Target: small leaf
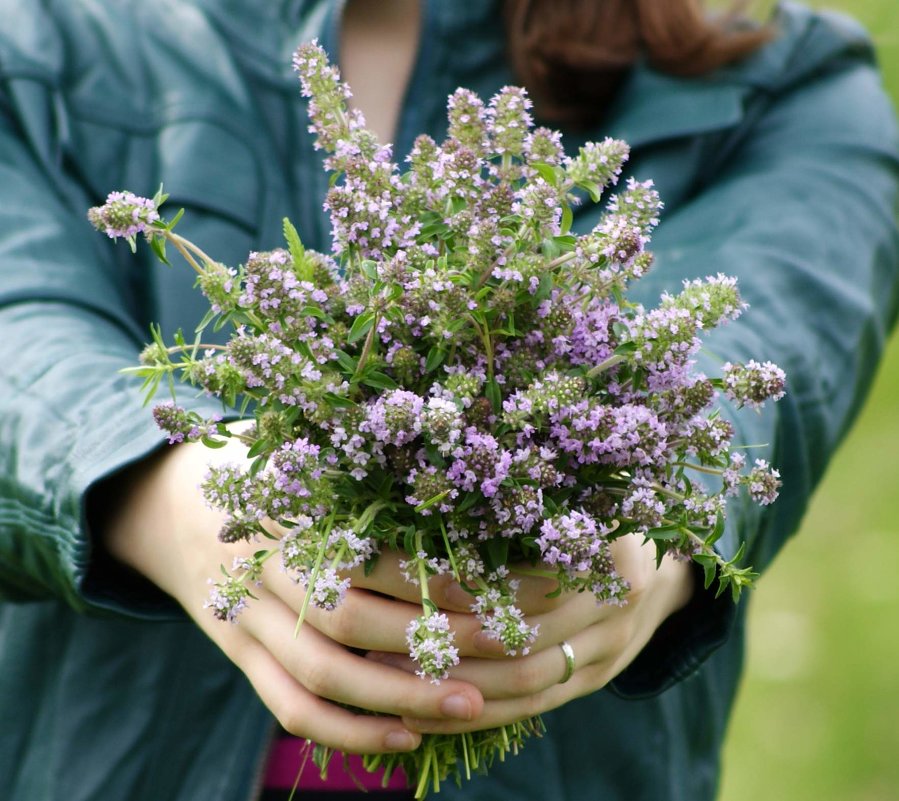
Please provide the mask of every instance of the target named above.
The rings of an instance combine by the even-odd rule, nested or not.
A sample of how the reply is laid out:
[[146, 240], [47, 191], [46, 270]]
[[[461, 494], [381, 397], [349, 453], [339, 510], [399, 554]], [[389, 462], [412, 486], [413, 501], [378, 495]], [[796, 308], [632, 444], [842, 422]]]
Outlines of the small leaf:
[[[305, 248], [302, 243], [298, 231], [288, 218], [284, 216], [283, 221], [283, 234], [295, 267], [299, 270], [301, 267], [305, 267]], [[303, 279], [308, 280], [304, 274]]]
[[435, 346], [433, 346], [428, 353], [425, 366], [425, 372], [428, 373], [432, 372], [438, 368], [444, 361], [447, 355], [445, 351]]
[[501, 390], [495, 379], [491, 379], [487, 384], [485, 390], [485, 395], [490, 402], [493, 409], [494, 413], [499, 414], [502, 410], [502, 397]]
[[375, 316], [373, 312], [367, 311], [357, 316], [347, 336], [347, 343], [354, 343], [366, 335], [373, 326]]
[[705, 539], [705, 543], [707, 546], [711, 546], [720, 539], [724, 532], [725, 528], [725, 518], [722, 512], [718, 512], [715, 525], [710, 535]]
[[502, 537], [495, 537], [487, 541], [486, 546], [488, 567], [491, 571], [507, 564], [509, 547], [509, 539]]
[[529, 165], [548, 183], [552, 186], [557, 186], [558, 182], [558, 175], [557, 168], [550, 164], [543, 162], [536, 162]]
[[388, 375], [379, 371], [373, 371], [366, 374], [360, 383], [378, 389], [390, 390], [398, 388], [398, 384]]
[[269, 442], [265, 438], [260, 438], [255, 441], [246, 454], [247, 458], [254, 458], [271, 450]]
[[338, 362], [345, 373], [352, 375], [356, 371], [358, 360], [352, 356], [341, 350], [337, 350], [336, 353]]
[[567, 203], [563, 205], [561, 224], [561, 230], [562, 234], [566, 234], [570, 231], [573, 220], [573, 213], [571, 208]]

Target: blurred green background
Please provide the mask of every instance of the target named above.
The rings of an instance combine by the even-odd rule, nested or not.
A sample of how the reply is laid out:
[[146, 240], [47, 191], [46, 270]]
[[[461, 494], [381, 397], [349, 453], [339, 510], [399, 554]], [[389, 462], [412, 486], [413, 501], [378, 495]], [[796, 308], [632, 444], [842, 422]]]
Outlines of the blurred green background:
[[[721, 801], [899, 801], [899, 400], [899, 339], [893, 338], [863, 413], [831, 465], [797, 537], [791, 541], [761, 581], [751, 609], [747, 668], [725, 751]], [[899, 0], [818, 0], [810, 5], [842, 10], [862, 21], [875, 38], [887, 87], [899, 107]]]

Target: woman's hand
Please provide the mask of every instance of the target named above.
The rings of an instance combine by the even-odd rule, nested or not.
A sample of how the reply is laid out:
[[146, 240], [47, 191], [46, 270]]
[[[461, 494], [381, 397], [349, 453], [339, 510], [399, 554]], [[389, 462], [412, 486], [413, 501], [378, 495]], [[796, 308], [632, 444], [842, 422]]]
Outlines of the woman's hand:
[[[421, 737], [402, 722], [400, 717], [475, 720], [484, 702], [477, 688], [461, 680], [448, 680], [436, 686], [409, 673], [358, 655], [344, 646], [367, 649], [370, 643], [394, 644], [403, 638], [404, 627], [421, 609], [403, 601], [390, 601], [363, 590], [350, 590], [345, 611], [333, 619], [330, 612], [311, 616], [294, 637], [294, 632], [303, 594], [272, 559], [266, 563], [261, 586], [251, 589], [258, 600], [251, 600], [236, 625], [218, 621], [206, 607], [210, 577], [218, 576], [221, 563], [229, 568], [235, 556], [246, 556], [264, 546], [259, 543], [225, 545], [216, 539], [224, 515], [207, 507], [198, 488], [211, 462], [237, 462], [245, 458], [246, 449], [234, 438], [222, 450], [211, 450], [199, 444], [183, 444], [170, 448], [132, 468], [113, 489], [122, 493], [120, 503], [102, 533], [107, 549], [115, 558], [137, 570], [178, 601], [204, 632], [244, 672], [258, 694], [288, 732], [346, 752], [367, 753], [413, 750]], [[362, 707], [382, 714], [357, 716], [330, 701]], [[342, 632], [339, 643], [315, 626], [324, 620]], [[382, 619], [394, 625], [390, 638], [379, 637], [377, 630]], [[364, 636], [355, 629], [360, 621], [365, 623]]]
[[[665, 558], [657, 571], [654, 547], [635, 534], [618, 539], [612, 546], [617, 570], [631, 585], [626, 606], [599, 606], [589, 592], [569, 593], [552, 600], [545, 596], [554, 589], [554, 581], [524, 576], [519, 589], [519, 602], [530, 624], [540, 624], [539, 635], [528, 656], [513, 658], [504, 656], [501, 644], [480, 631], [475, 618], [462, 619], [456, 642], [464, 659], [450, 673], [452, 678], [477, 685], [485, 699], [483, 711], [474, 721], [453, 721], [410, 715], [403, 719], [410, 728], [422, 732], [459, 732], [498, 726], [543, 713], [603, 687], [631, 663], [664, 620], [688, 602], [694, 589], [692, 573], [687, 563]], [[443, 607], [463, 609], [469, 596], [457, 585], [443, 578], [431, 582], [431, 597]], [[384, 643], [383, 651], [370, 653], [368, 658], [407, 671], [415, 669], [410, 660], [399, 652], [398, 643]], [[560, 683], [567, 670], [566, 657], [559, 645], [567, 640], [575, 655], [575, 670], [568, 681]], [[379, 587], [379, 577], [375, 575], [374, 586]]]

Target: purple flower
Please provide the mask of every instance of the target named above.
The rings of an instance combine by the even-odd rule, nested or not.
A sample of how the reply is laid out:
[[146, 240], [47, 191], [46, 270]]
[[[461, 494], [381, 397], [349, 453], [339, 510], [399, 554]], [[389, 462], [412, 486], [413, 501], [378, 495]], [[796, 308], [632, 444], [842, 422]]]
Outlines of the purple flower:
[[746, 405], [756, 409], [760, 409], [766, 400], [778, 401], [785, 395], [785, 373], [770, 361], [760, 363], [751, 359], [746, 365], [727, 363], [722, 368], [724, 379], [726, 396], [740, 405]]
[[139, 234], [148, 232], [153, 224], [160, 219], [155, 201], [127, 192], [116, 191], [109, 194], [104, 205], [89, 209], [88, 219], [95, 228], [113, 239], [120, 238], [132, 239]]
[[450, 629], [447, 616], [442, 613], [433, 613], [426, 617], [421, 616], [412, 620], [406, 630], [406, 635], [410, 656], [420, 666], [416, 673], [423, 678], [428, 678], [435, 684], [448, 677], [448, 670], [459, 663], [458, 649], [453, 645], [455, 635]]

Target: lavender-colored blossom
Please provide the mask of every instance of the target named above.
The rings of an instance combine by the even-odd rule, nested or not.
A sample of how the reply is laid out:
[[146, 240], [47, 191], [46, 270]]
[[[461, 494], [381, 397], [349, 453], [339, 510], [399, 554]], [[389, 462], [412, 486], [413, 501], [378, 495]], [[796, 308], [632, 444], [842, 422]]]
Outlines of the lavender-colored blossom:
[[420, 666], [416, 673], [423, 678], [428, 678], [435, 684], [448, 677], [448, 670], [459, 663], [458, 649], [453, 645], [455, 635], [450, 628], [447, 616], [442, 613], [433, 613], [426, 617], [421, 616], [412, 620], [405, 631], [411, 658]]
[[472, 491], [477, 487], [486, 498], [491, 498], [496, 495], [502, 482], [507, 478], [512, 461], [512, 454], [501, 447], [495, 437], [471, 427], [466, 430], [464, 443], [452, 451], [453, 461], [446, 476], [464, 491]]
[[239, 579], [229, 577], [225, 581], [217, 583], [210, 581], [212, 588], [203, 608], [210, 608], [217, 619], [235, 624], [241, 611], [246, 608], [250, 593], [248, 589]]
[[523, 88], [512, 86], [505, 86], [491, 99], [488, 110], [488, 125], [493, 151], [500, 155], [519, 156], [523, 153], [525, 139], [532, 126], [533, 121], [530, 111], [533, 104]]
[[464, 419], [455, 402], [439, 397], [428, 398], [421, 420], [421, 426], [429, 441], [438, 446], [439, 452], [445, 455], [450, 453], [460, 439], [464, 423]]
[[473, 92], [467, 89], [459, 88], [448, 99], [448, 136], [456, 140], [463, 146], [480, 155], [485, 151], [488, 141], [486, 120], [487, 116], [486, 109], [482, 100]]
[[716, 276], [708, 276], [704, 279], [687, 280], [683, 281], [683, 289], [678, 296], [663, 295], [661, 309], [667, 310], [680, 309], [689, 313], [697, 322], [698, 328], [711, 329], [725, 321], [736, 319], [749, 306], [741, 298], [737, 289], [736, 279], [720, 273]]
[[523, 613], [514, 603], [511, 596], [517, 590], [518, 582], [511, 580], [505, 593], [493, 585], [477, 596], [471, 608], [481, 622], [483, 631], [503, 644], [505, 652], [510, 656], [527, 655], [539, 632], [539, 624], [532, 625], [528, 624]]
[[316, 607], [328, 611], [332, 611], [343, 601], [350, 586], [350, 579], [341, 577], [333, 568], [328, 567], [319, 571], [315, 579], [311, 592], [311, 603]]
[[152, 225], [160, 219], [155, 201], [126, 191], [117, 191], [109, 194], [104, 205], [91, 208], [88, 213], [88, 219], [95, 228], [113, 239], [120, 238], [134, 239], [138, 234], [150, 232]]
[[205, 420], [195, 412], [190, 412], [171, 401], [166, 401], [155, 406], [153, 410], [154, 420], [159, 428], [168, 434], [168, 444], [199, 441], [205, 437], [212, 437], [218, 433], [218, 425], [221, 420], [221, 415], [217, 415]]
[[564, 157], [564, 151], [561, 140], [562, 136], [560, 132], [543, 127], [539, 127], [530, 132], [525, 138], [523, 146], [523, 153], [525, 160], [529, 163], [543, 163], [557, 166], [561, 164]]
[[360, 431], [371, 434], [377, 442], [401, 447], [411, 442], [422, 433], [422, 414], [424, 406], [424, 398], [410, 391], [399, 389], [388, 391], [367, 405], [365, 419], [359, 426]]
[[621, 170], [629, 155], [629, 146], [623, 141], [607, 138], [599, 143], [588, 143], [581, 147], [577, 156], [565, 159], [565, 167], [569, 179], [579, 185], [594, 186], [597, 194], [606, 186], [616, 184]]
[[756, 502], [762, 505], [768, 505], [774, 502], [778, 496], [781, 484], [779, 471], [771, 467], [767, 461], [762, 459], [756, 459], [753, 468], [745, 479], [750, 495]]
[[611, 198], [607, 207], [610, 214], [622, 217], [646, 236], [659, 224], [659, 212], [664, 207], [651, 179], [640, 183], [635, 178], [629, 178], [625, 190]]
[[611, 406], [593, 401], [582, 401], [566, 407], [551, 415], [551, 437], [561, 451], [573, 455], [579, 464], [609, 464], [622, 467], [643, 466], [662, 462], [668, 450], [668, 429], [651, 409], [644, 406], [629, 404]]
[[329, 63], [327, 55], [316, 40], [299, 47], [293, 58], [293, 65], [300, 78], [303, 96], [309, 98], [308, 112], [311, 122], [310, 131], [316, 135], [315, 146], [332, 152], [341, 140], [349, 139], [352, 131], [364, 128], [364, 118], [358, 110], [349, 111], [345, 102], [352, 96], [348, 86], [340, 80], [339, 70]]
[[751, 360], [744, 365], [726, 362], [722, 369], [725, 386], [725, 395], [740, 406], [746, 405], [759, 410], [767, 399], [774, 401], [780, 400], [785, 395], [785, 373], [770, 361], [762, 363]]

